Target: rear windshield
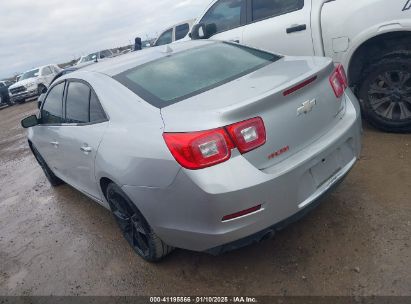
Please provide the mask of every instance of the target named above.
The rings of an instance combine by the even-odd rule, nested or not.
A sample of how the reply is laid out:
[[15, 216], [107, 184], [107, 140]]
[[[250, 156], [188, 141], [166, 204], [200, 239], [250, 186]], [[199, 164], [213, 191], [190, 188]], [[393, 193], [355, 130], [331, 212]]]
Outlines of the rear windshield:
[[277, 55], [235, 44], [218, 42], [208, 45], [190, 49], [186, 51], [181, 52], [156, 60], [126, 71], [113, 77], [115, 79], [154, 106], [160, 108], [162, 108], [206, 91], [238, 78], [254, 71], [281, 58]]

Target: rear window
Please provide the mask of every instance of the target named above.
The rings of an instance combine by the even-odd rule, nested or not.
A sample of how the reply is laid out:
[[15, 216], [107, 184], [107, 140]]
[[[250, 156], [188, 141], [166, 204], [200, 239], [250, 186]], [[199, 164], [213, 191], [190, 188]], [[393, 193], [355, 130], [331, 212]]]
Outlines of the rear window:
[[280, 56], [240, 45], [228, 43], [215, 43], [205, 46], [194, 48], [159, 59], [126, 71], [113, 77], [115, 79], [154, 106], [160, 108], [164, 107], [196, 95], [216, 87], [250, 73], [279, 59]]

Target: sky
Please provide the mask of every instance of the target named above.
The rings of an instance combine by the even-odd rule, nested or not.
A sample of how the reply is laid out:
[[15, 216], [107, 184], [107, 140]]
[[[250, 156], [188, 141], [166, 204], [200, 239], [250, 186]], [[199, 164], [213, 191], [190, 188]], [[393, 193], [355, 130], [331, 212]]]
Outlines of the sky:
[[204, 10], [211, 0], [13, 0], [9, 1], [2, 1], [0, 11], [0, 79], [12, 76], [38, 66], [54, 63], [63, 63], [95, 51], [130, 44], [137, 36], [143, 39], [155, 37], [170, 25], [189, 19], [195, 19]]

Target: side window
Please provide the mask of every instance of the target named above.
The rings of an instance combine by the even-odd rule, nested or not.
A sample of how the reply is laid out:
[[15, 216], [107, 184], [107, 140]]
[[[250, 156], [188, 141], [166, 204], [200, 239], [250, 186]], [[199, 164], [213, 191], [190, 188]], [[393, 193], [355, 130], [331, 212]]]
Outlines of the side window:
[[304, 8], [304, 0], [252, 0], [252, 21], [256, 21], [276, 16], [284, 14]]
[[86, 84], [79, 82], [70, 82], [68, 88], [67, 92], [66, 107], [66, 123], [89, 123], [89, 110], [90, 88]]
[[47, 76], [51, 74], [52, 74], [52, 72], [51, 68], [47, 66], [46, 68], [45, 66], [42, 70], [42, 76]]
[[155, 44], [155, 46], [165, 45], [166, 44], [170, 44], [172, 41], [172, 37], [173, 29], [169, 29], [161, 35], [158, 39]]
[[188, 23], [184, 23], [186, 24], [179, 25], [176, 27], [175, 32], [175, 39], [178, 40], [183, 39], [188, 33], [190, 28]]
[[213, 6], [209, 9], [200, 22], [208, 25], [215, 24], [217, 33], [229, 30], [241, 26], [241, 13], [244, 7], [244, 0], [220, 0]]
[[41, 119], [43, 124], [59, 124], [63, 122], [63, 113], [62, 109], [64, 87], [65, 83], [63, 82], [51, 88], [44, 102], [44, 106], [42, 107], [41, 114]]
[[99, 122], [104, 121], [106, 120], [106, 116], [99, 102], [97, 97], [93, 91], [91, 92], [90, 103], [90, 122]]

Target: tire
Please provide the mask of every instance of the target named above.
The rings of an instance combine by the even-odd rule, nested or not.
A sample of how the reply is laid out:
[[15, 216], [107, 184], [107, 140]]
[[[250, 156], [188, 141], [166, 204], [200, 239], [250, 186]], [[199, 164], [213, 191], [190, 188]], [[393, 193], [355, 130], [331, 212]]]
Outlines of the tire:
[[51, 185], [54, 187], [61, 185], [64, 183], [61, 179], [56, 176], [48, 166], [40, 154], [35, 147], [30, 144], [30, 147], [37, 161], [45, 174], [46, 177]]
[[38, 87], [38, 95], [40, 96], [42, 94], [47, 92], [47, 87], [42, 84], [39, 84]]
[[135, 205], [120, 188], [115, 183], [110, 183], [107, 188], [106, 193], [106, 197], [117, 223], [125, 238], [136, 253], [148, 262], [157, 262], [169, 254], [174, 248], [164, 243], [155, 233]]
[[381, 130], [388, 132], [402, 133], [411, 131], [411, 57], [398, 55], [396, 56], [381, 58], [367, 68], [363, 74], [363, 81], [360, 85], [359, 92], [359, 96], [363, 103], [363, 108], [366, 119], [375, 127]]

